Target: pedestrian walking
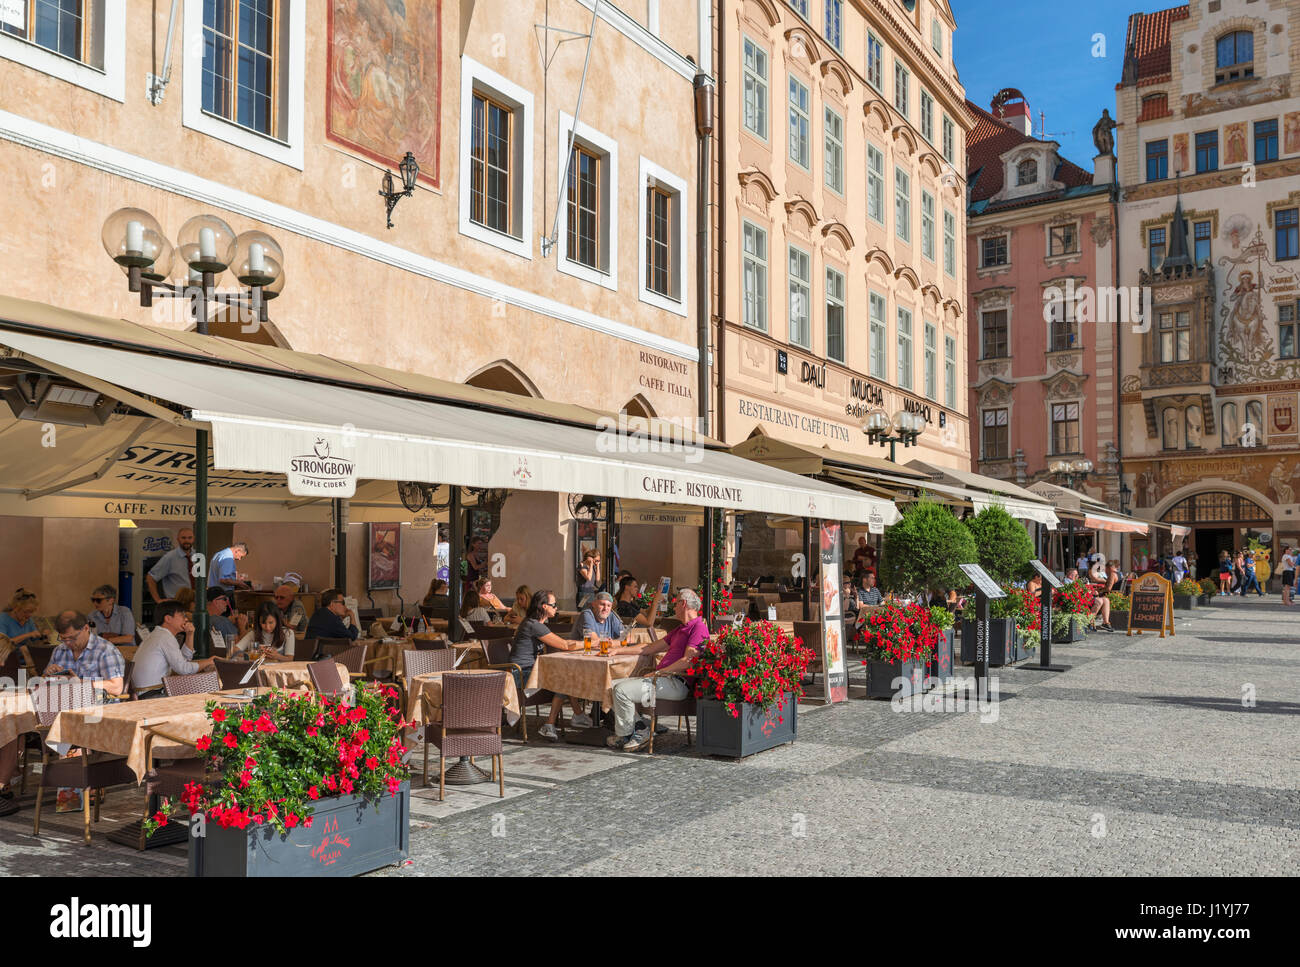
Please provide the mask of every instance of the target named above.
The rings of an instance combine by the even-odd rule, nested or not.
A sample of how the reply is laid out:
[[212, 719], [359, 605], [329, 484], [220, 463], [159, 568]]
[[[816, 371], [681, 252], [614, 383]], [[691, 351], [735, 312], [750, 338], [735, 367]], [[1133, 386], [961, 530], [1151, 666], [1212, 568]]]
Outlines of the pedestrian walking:
[[1249, 593], [1252, 589], [1256, 592], [1257, 596], [1264, 596], [1257, 579], [1254, 556], [1253, 552], [1246, 552], [1244, 559], [1244, 566], [1245, 578], [1242, 592], [1243, 596]]
[[1281, 592], [1283, 605], [1292, 605], [1292, 598], [1296, 575], [1296, 564], [1295, 557], [1290, 546], [1283, 546], [1281, 561], [1282, 573], [1282, 585]]
[[1221, 550], [1218, 564], [1219, 596], [1227, 596], [1231, 589], [1233, 577], [1232, 572], [1232, 563], [1229, 554], [1227, 550]]

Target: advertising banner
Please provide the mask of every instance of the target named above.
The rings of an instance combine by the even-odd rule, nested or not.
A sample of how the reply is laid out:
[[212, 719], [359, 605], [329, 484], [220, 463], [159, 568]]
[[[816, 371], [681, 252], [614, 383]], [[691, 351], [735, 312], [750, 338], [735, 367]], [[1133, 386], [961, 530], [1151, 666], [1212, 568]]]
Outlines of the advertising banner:
[[829, 703], [846, 701], [848, 696], [848, 679], [845, 655], [845, 637], [841, 588], [841, 575], [843, 571], [841, 526], [838, 522], [822, 521], [820, 527], [821, 579], [819, 589], [822, 629], [822, 660], [825, 671], [825, 699]]

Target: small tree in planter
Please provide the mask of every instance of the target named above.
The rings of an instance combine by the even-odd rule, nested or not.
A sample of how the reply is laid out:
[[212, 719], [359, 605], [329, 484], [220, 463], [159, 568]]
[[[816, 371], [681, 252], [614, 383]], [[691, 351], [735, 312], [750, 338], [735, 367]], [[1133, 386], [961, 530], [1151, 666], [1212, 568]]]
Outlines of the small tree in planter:
[[1196, 607], [1198, 599], [1201, 593], [1201, 587], [1194, 579], [1185, 578], [1172, 587], [1175, 608], [1192, 610]]
[[1079, 579], [1053, 591], [1053, 601], [1052, 632], [1054, 641], [1069, 642], [1081, 640], [1083, 636], [1083, 630], [1090, 624], [1092, 609], [1096, 600], [1096, 592], [1087, 584]]
[[970, 582], [958, 565], [976, 563], [978, 559], [975, 543], [970, 531], [945, 507], [923, 497], [903, 512], [901, 520], [885, 531], [881, 568], [882, 583], [886, 589], [898, 593], [918, 592], [925, 590], [936, 591], [967, 586]]
[[1209, 605], [1218, 592], [1218, 585], [1215, 579], [1211, 577], [1208, 577], [1200, 580], [1199, 584], [1200, 592], [1199, 604], [1204, 605]]
[[898, 694], [906, 696], [918, 692], [926, 664], [934, 654], [940, 633], [927, 607], [918, 604], [904, 605], [890, 603], [868, 615], [863, 626], [863, 639], [867, 649], [867, 697], [891, 698], [895, 695], [894, 682], [900, 678], [905, 681]]
[[1024, 526], [999, 506], [992, 505], [964, 522], [973, 537], [980, 566], [1000, 585], [1024, 578], [1034, 555], [1033, 544]]
[[797, 734], [797, 702], [803, 691], [801, 681], [815, 655], [812, 649], [804, 647], [801, 639], [784, 631], [774, 621], [746, 621], [739, 626], [729, 625], [701, 645], [690, 672], [695, 680], [699, 750], [704, 753], [741, 757], [794, 740]]
[[934, 655], [929, 660], [925, 674], [937, 683], [945, 682], [953, 676], [955, 628], [955, 620], [953, 614], [944, 606], [933, 606], [928, 609], [931, 621], [938, 633]]
[[[150, 835], [183, 805], [191, 815], [204, 814], [205, 835], [190, 838], [190, 866], [192, 875], [352, 875], [400, 861], [406, 857], [409, 828], [409, 775], [399, 731], [406, 725], [386, 700], [398, 697], [395, 689], [371, 683], [357, 687], [351, 706], [313, 692], [270, 691], [235, 707], [210, 700], [206, 707], [213, 729], [196, 744], [216, 782], [205, 785], [189, 783], [180, 804], [164, 798], [159, 811], [145, 825]], [[321, 840], [321, 833], [311, 831], [320, 810], [328, 812], [324, 837], [329, 847], [319, 852], [308, 849]], [[385, 805], [400, 794], [400, 803]]]

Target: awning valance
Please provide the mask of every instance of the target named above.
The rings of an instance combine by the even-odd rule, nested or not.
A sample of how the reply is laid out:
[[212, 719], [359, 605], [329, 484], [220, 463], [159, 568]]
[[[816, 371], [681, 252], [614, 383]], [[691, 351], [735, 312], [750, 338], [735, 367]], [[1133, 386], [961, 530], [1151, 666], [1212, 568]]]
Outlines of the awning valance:
[[34, 362], [50, 364], [75, 379], [78, 373], [107, 386], [183, 408], [193, 422], [210, 425], [215, 469], [298, 476], [298, 493], [327, 496], [332, 485], [344, 497], [357, 480], [418, 481], [474, 487], [570, 493], [864, 522], [875, 519], [892, 525], [899, 517], [893, 502], [805, 478], [702, 445], [565, 424], [315, 380], [243, 370], [227, 364], [172, 358], [31, 333], [0, 330], [0, 342]]
[[1116, 533], [1126, 533], [1144, 535], [1148, 534], [1148, 526], [1146, 522], [1133, 519], [1088, 512], [1084, 517], [1084, 525], [1094, 529]]

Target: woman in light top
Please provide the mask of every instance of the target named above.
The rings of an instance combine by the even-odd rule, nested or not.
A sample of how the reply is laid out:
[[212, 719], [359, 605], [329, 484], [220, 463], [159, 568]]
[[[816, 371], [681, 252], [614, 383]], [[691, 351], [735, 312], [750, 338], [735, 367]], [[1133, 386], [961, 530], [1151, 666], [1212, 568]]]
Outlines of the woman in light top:
[[271, 601], [265, 601], [259, 606], [253, 628], [235, 644], [235, 649], [250, 659], [264, 657], [269, 661], [280, 662], [293, 660], [295, 634], [283, 621], [278, 607]]
[[37, 643], [46, 636], [35, 625], [34, 616], [40, 604], [36, 594], [23, 588], [18, 588], [14, 593], [9, 603], [0, 614], [0, 633], [6, 636], [14, 647]]
[[489, 623], [492, 619], [490, 613], [483, 605], [477, 591], [472, 587], [467, 591], [460, 610], [460, 617], [467, 621]]
[[490, 608], [502, 612], [507, 611], [507, 606], [492, 592], [492, 582], [490, 578], [481, 578], [476, 583], [476, 587], [480, 600], [481, 605], [486, 608]]
[[528, 585], [520, 585], [516, 590], [515, 594], [514, 605], [504, 616], [504, 623], [512, 627], [517, 627], [527, 616], [532, 595], [532, 591]]

